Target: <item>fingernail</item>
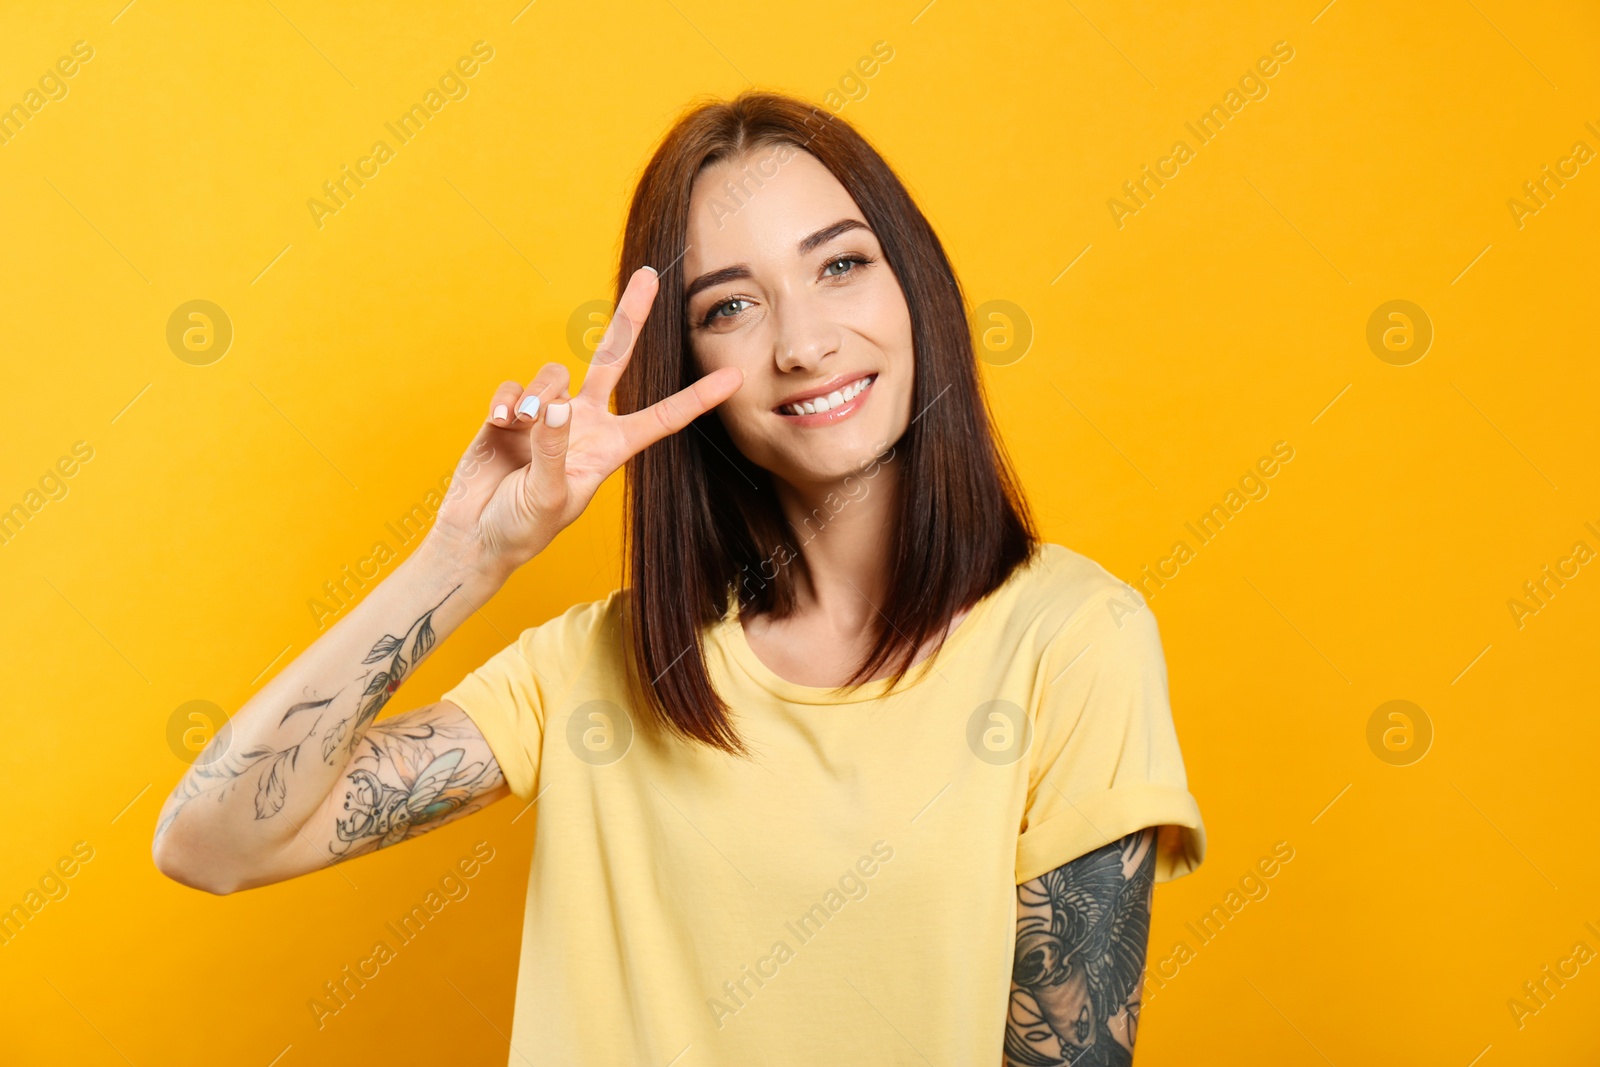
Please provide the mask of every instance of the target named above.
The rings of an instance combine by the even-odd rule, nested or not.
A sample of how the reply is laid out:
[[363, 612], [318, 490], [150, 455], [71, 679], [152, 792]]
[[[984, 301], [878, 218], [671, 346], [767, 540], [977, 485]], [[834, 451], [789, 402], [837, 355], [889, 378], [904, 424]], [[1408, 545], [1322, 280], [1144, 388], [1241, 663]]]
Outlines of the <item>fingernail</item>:
[[658, 277], [658, 273], [652, 266], [644, 265], [641, 269], [650, 271], [652, 275], [657, 275]]
[[507, 405], [501, 404], [494, 409], [493, 415], [493, 419], [499, 421], [505, 421], [508, 416], [508, 410]]
[[517, 411], [519, 415], [525, 415], [530, 419], [536, 419], [539, 407], [539, 400], [537, 396], [529, 396], [519, 403], [517, 407]]
[[552, 403], [546, 409], [545, 419], [547, 427], [558, 428], [566, 424], [570, 413], [570, 405], [566, 403]]

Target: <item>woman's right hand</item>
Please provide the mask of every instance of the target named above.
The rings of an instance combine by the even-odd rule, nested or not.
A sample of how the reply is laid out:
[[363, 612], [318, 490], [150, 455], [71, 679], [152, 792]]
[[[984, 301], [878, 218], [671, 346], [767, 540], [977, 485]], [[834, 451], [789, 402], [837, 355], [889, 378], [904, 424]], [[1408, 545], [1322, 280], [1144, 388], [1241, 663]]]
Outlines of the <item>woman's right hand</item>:
[[[609, 410], [610, 397], [629, 360], [636, 337], [651, 308], [659, 283], [653, 270], [641, 267], [630, 279], [576, 396], [568, 396], [568, 370], [559, 363], [546, 363], [525, 389], [515, 381], [502, 382], [490, 403], [489, 416], [460, 462], [429, 536], [447, 542], [450, 551], [467, 553], [506, 576], [537, 554], [580, 515], [604, 480], [634, 454], [685, 426], [735, 393], [745, 380], [741, 370], [725, 366], [645, 410], [619, 416]], [[538, 404], [531, 416], [519, 410], [532, 397]]]

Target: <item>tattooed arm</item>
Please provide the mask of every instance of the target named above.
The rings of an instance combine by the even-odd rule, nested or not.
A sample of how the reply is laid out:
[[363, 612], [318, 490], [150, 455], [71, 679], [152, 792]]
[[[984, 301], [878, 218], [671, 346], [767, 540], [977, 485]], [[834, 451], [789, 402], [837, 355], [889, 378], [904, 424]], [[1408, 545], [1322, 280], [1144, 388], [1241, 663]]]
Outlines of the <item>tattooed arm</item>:
[[1141, 1003], [1154, 869], [1156, 830], [1147, 827], [1018, 886], [1017, 933], [1004, 1050], [1003, 1067], [1126, 1067], [1131, 1064]]
[[690, 425], [741, 387], [744, 373], [727, 366], [640, 410], [614, 415], [610, 401], [660, 286], [655, 269], [641, 266], [631, 276], [577, 394], [569, 394], [568, 369], [558, 361], [544, 364], [526, 389], [515, 380], [501, 383], [421, 546], [363, 600], [240, 709], [190, 768], [162, 808], [152, 847], [156, 866], [175, 880], [219, 894], [265, 884], [398, 841], [504, 796], [508, 791], [482, 737], [454, 704], [434, 705], [375, 727], [372, 722], [395, 690], [430, 650], [583, 512], [603, 481], [646, 447]]
[[444, 701], [374, 724], [379, 711], [422, 660], [505, 581], [503, 569], [472, 562], [476, 556], [444, 538], [430, 537], [342, 620], [310, 646], [239, 710], [194, 762], [163, 805], [152, 850], [157, 867], [176, 881], [217, 894], [282, 880], [401, 841], [508, 795], [503, 779], [482, 735], [458, 707]]

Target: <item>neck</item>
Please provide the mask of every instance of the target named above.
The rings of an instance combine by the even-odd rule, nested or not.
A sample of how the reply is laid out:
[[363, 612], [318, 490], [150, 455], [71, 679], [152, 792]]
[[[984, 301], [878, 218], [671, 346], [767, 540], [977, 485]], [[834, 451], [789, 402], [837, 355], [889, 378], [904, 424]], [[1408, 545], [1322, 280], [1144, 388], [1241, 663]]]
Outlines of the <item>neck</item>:
[[887, 593], [890, 548], [895, 496], [900, 487], [900, 467], [891, 460], [875, 465], [871, 476], [854, 473], [837, 482], [797, 485], [775, 478], [773, 482], [781, 509], [790, 529], [791, 543], [806, 565], [793, 573], [799, 613], [819, 613], [835, 620], [840, 629], [856, 632], [872, 624]]

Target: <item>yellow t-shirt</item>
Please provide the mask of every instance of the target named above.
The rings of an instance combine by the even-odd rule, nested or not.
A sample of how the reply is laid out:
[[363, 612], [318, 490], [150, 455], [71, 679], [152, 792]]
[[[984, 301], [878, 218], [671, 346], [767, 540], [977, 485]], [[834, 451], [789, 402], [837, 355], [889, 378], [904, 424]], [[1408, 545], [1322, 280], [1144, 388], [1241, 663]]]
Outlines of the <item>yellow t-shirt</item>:
[[531, 628], [445, 694], [478, 724], [517, 798], [539, 800], [509, 1063], [590, 1065], [989, 1064], [1000, 1061], [1013, 961], [1016, 885], [1143, 827], [1160, 826], [1155, 878], [1162, 882], [1193, 871], [1204, 855], [1204, 825], [1187, 781], [1168, 703], [1166, 670], [1156, 622], [1139, 594], [1080, 553], [1049, 543], [969, 612], [939, 650], [890, 693], [883, 678], [841, 698], [781, 679], [755, 656], [734, 614], [707, 630], [703, 650], [710, 676], [757, 758], [747, 761], [629, 725], [617, 592]]

